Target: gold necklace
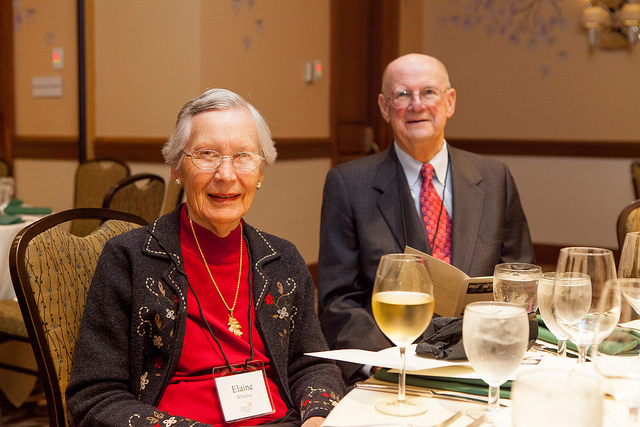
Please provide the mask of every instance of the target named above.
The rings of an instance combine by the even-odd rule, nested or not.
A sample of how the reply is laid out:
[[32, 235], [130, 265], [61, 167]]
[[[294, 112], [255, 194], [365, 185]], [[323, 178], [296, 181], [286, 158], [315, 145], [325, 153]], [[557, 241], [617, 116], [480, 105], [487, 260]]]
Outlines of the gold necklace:
[[190, 224], [195, 241], [201, 256], [206, 269], [222, 301], [229, 312], [229, 319], [228, 321], [229, 331], [236, 335], [237, 337], [241, 337], [243, 333], [241, 331], [241, 325], [233, 315], [234, 310], [236, 305], [239, 292], [242, 270], [242, 260], [243, 254], [242, 245], [243, 241], [242, 235], [243, 229], [242, 222], [240, 222], [240, 256], [238, 280], [234, 300], [232, 307], [229, 307], [225, 300], [212, 275], [196, 235], [191, 218], [189, 218]]

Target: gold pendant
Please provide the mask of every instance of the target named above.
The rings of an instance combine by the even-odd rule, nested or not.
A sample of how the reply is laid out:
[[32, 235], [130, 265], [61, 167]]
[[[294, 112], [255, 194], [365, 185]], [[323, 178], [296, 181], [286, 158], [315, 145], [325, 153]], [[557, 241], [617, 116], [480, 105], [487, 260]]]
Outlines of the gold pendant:
[[240, 329], [241, 329], [241, 325], [240, 324], [233, 316], [229, 316], [228, 327], [229, 325], [229, 331], [236, 335], [237, 337], [241, 337], [243, 334]]

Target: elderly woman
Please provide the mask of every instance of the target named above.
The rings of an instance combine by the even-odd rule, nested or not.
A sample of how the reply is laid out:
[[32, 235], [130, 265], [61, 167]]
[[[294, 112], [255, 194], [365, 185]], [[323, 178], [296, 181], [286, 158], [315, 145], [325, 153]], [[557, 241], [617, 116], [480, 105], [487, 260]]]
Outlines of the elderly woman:
[[314, 309], [314, 286], [305, 262], [291, 243], [251, 227], [242, 218], [250, 209], [256, 191], [263, 183], [264, 165], [275, 162], [276, 153], [268, 126], [256, 109], [236, 94], [226, 90], [212, 89], [186, 104], [179, 113], [175, 130], [162, 151], [173, 178], [185, 189], [186, 203], [147, 226], [109, 240], [100, 258], [88, 296], [67, 394], [68, 406], [78, 426], [146, 426], [247, 425], [269, 424], [319, 426], [345, 391], [340, 372], [333, 362], [303, 355], [328, 349]]

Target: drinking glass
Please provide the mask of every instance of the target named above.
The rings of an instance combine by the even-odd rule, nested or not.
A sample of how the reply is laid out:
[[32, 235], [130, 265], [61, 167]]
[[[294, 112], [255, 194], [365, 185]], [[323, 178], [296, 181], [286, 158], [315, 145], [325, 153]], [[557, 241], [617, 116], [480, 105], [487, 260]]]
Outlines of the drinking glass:
[[[557, 265], [552, 302], [552, 312], [557, 324], [573, 343], [577, 346], [579, 355], [578, 366], [585, 367], [588, 347], [609, 335], [619, 321], [621, 308], [620, 299], [616, 305], [614, 300], [609, 300], [610, 305], [604, 308], [605, 312], [599, 313], [599, 299], [607, 280], [616, 278], [615, 266], [612, 251], [607, 249], [588, 247], [568, 247], [561, 249]], [[595, 320], [600, 313], [603, 317], [597, 329]]]
[[0, 215], [4, 215], [4, 212], [10, 201], [14, 193], [14, 179], [11, 177], [0, 177]]
[[[637, 426], [639, 421], [640, 403], [640, 358], [636, 349], [637, 341], [620, 329], [615, 329], [598, 344], [592, 347], [591, 356], [597, 372], [604, 377], [606, 390], [617, 400], [626, 403], [629, 411], [629, 426]], [[608, 307], [612, 304], [609, 300], [619, 300], [626, 290], [630, 289], [637, 293], [640, 288], [640, 278], [622, 278], [607, 281], [600, 298], [600, 313], [605, 313]], [[596, 324], [597, 328], [602, 327], [607, 330], [609, 320], [601, 314], [597, 317]], [[638, 311], [637, 299], [630, 304]]]
[[555, 281], [555, 272], [544, 272], [538, 282], [537, 298], [540, 314], [547, 328], [557, 338], [557, 355], [560, 357], [566, 357], [567, 343], [567, 334], [558, 326], [552, 313], [552, 305], [553, 289]]
[[433, 293], [433, 285], [425, 265], [425, 261], [423, 256], [411, 254], [388, 254], [382, 256], [379, 263], [374, 284], [372, 299], [372, 308], [374, 319], [384, 334], [399, 348], [401, 360], [398, 394], [397, 398], [392, 400], [379, 402], [375, 406], [377, 410], [388, 415], [403, 416], [412, 416], [427, 412], [427, 406], [418, 401], [407, 399], [405, 394], [406, 384], [406, 347], [414, 342], [417, 338], [421, 336], [431, 321], [434, 312], [435, 304]]
[[474, 370], [489, 387], [487, 408], [480, 411], [468, 410], [468, 415], [473, 418], [478, 418], [484, 415], [491, 424], [499, 408], [499, 397], [500, 385], [509, 380], [519, 366], [527, 349], [529, 334], [529, 326], [528, 315], [524, 306], [501, 302], [485, 302], [472, 302], [466, 306], [463, 317], [463, 346], [468, 359]]
[[595, 375], [583, 370], [572, 370], [540, 368], [523, 371], [515, 380], [511, 389], [511, 399], [512, 421], [514, 427], [565, 426], [598, 427], [603, 426], [604, 408], [604, 395], [600, 379]]
[[495, 301], [507, 302], [525, 306], [528, 313], [532, 313], [536, 311], [538, 307], [537, 298], [537, 289], [538, 281], [542, 273], [541, 267], [533, 264], [512, 262], [510, 263], [502, 263], [495, 266], [493, 278], [493, 292]]
[[640, 232], [628, 232], [626, 235], [621, 252], [618, 269], [618, 278], [629, 278], [640, 277]]

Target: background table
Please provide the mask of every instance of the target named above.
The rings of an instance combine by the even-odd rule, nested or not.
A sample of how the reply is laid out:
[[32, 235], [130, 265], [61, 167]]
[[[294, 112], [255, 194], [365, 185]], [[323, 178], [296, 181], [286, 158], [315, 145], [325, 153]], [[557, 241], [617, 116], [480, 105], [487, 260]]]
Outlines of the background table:
[[15, 299], [15, 293], [10, 276], [9, 265], [9, 253], [13, 240], [20, 230], [44, 216], [39, 215], [21, 215], [23, 222], [15, 224], [4, 225], [0, 225], [0, 300]]

